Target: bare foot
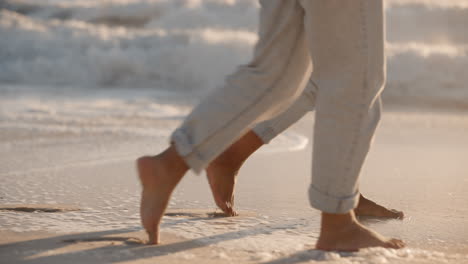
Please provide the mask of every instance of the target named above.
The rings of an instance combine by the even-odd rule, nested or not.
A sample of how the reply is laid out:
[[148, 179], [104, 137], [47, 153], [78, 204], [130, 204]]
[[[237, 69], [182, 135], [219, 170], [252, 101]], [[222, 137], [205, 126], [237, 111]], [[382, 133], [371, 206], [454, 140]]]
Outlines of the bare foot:
[[[228, 216], [236, 216], [237, 214], [234, 208], [234, 192], [237, 174], [245, 160], [263, 145], [262, 141], [253, 131], [249, 131], [213, 161], [206, 169], [207, 176], [216, 205]], [[402, 219], [404, 216], [402, 212], [392, 209], [388, 209], [368, 199], [361, 195], [358, 206], [355, 210], [356, 216], [365, 216], [391, 218], [397, 218]]]
[[167, 206], [172, 192], [180, 180], [188, 169], [184, 162], [176, 153], [172, 146], [169, 149], [157, 156], [148, 156], [142, 157], [137, 160], [137, 167], [139, 178], [143, 187], [141, 199], [140, 210], [141, 221], [143, 226], [148, 234], [149, 238], [149, 244], [159, 244], [159, 228], [162, 217]]
[[356, 219], [353, 210], [349, 213], [345, 214], [332, 214], [322, 213], [322, 222], [320, 236], [315, 247], [320, 250], [333, 251], [345, 251], [349, 252], [353, 251], [357, 251], [362, 248], [375, 247], [379, 247], [399, 249], [405, 246], [404, 242], [398, 239], [389, 239], [362, 225]]
[[250, 131], [233, 144], [224, 152], [214, 160], [211, 163], [206, 170], [207, 176], [216, 205], [228, 216], [236, 216], [237, 214], [234, 208], [234, 191], [237, 173], [246, 159], [264, 144], [262, 141], [253, 131]]
[[235, 166], [218, 161], [213, 161], [210, 165], [206, 170], [208, 181], [209, 182], [216, 205], [228, 216], [235, 216], [238, 214], [234, 209], [234, 191], [236, 180], [237, 173], [241, 165]]
[[398, 211], [394, 209], [388, 209], [366, 198], [361, 194], [360, 196], [359, 203], [357, 207], [354, 211], [357, 216], [362, 216], [379, 217], [386, 218], [403, 219], [404, 217], [404, 213], [400, 211]]

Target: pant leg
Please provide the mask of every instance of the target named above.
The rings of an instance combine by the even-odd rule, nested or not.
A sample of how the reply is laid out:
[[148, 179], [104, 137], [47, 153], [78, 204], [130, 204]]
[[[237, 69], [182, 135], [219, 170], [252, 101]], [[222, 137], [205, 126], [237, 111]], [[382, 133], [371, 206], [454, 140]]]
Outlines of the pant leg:
[[300, 97], [286, 110], [282, 113], [272, 119], [264, 121], [256, 125], [253, 129], [254, 133], [266, 144], [270, 142], [274, 138], [300, 119], [308, 112], [314, 110], [315, 106], [317, 87], [313, 81], [312, 76]]
[[173, 134], [171, 139], [177, 151], [192, 169], [198, 172], [204, 168], [215, 158], [256, 123], [269, 119], [281, 112], [288, 106], [301, 94], [311, 70], [311, 63], [304, 31], [304, 11], [297, 0], [261, 0], [259, 41], [256, 46], [253, 60], [247, 65], [239, 67], [237, 71], [227, 78], [223, 87], [215, 91], [194, 109], [184, 122]]
[[318, 87], [314, 133], [312, 181], [309, 191], [311, 205], [319, 210], [330, 213], [344, 213], [354, 209], [358, 202], [358, 177], [367, 154], [377, 125], [380, 118], [380, 95], [383, 88], [385, 77], [384, 36], [384, 17], [382, 0], [353, 0], [349, 1], [333, 0], [305, 0], [301, 2], [305, 11], [305, 26], [314, 68], [314, 80]]

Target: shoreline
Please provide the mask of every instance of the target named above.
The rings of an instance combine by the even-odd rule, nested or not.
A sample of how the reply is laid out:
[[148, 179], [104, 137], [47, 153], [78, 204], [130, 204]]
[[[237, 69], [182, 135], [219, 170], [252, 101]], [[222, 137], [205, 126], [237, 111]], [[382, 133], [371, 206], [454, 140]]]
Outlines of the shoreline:
[[143, 231], [113, 230], [85, 233], [67, 233], [33, 232], [18, 233], [0, 229], [0, 255], [5, 263], [106, 263], [114, 262], [137, 263], [174, 263], [179, 264], [202, 260], [205, 263], [218, 263], [228, 258], [243, 259], [241, 263], [254, 263], [248, 260], [249, 256], [240, 252], [233, 254], [221, 248], [205, 245], [197, 241], [182, 238], [169, 232], [162, 232], [161, 237], [164, 242], [159, 245], [145, 245], [146, 235]]

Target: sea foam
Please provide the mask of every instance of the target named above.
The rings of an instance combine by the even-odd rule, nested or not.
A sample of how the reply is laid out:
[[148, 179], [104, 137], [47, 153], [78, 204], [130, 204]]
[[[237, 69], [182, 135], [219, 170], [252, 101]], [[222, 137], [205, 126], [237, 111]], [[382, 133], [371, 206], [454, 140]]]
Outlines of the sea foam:
[[[258, 0], [211, 0], [207, 1], [185, 0], [80, 1], [60, 0], [49, 1], [7, 0], [0, 3], [0, 83], [39, 85], [73, 85], [79, 87], [142, 87], [167, 90], [179, 93], [204, 93], [222, 86], [224, 77], [234, 70], [236, 66], [248, 62], [257, 38]], [[467, 76], [464, 72], [468, 65], [467, 49], [468, 39], [465, 26], [468, 22], [468, 1], [393, 0], [386, 3], [388, 42], [388, 88], [385, 93], [394, 101], [412, 98], [431, 103], [435, 100], [462, 103], [468, 101]]]

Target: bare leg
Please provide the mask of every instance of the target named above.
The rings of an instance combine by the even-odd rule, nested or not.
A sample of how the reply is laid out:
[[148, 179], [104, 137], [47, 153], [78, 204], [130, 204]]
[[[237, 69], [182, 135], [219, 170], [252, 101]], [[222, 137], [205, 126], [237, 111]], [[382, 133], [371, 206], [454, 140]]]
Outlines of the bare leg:
[[159, 244], [159, 225], [172, 193], [177, 184], [187, 171], [188, 167], [172, 146], [157, 156], [148, 156], [142, 157], [137, 160], [137, 167], [140, 180], [143, 188], [141, 198], [140, 213], [142, 224], [149, 236], [149, 244]]
[[263, 145], [262, 141], [253, 131], [249, 131], [213, 161], [209, 165], [206, 170], [207, 176], [212, 192], [216, 205], [228, 216], [233, 216], [237, 215], [234, 209], [234, 191], [237, 173], [246, 159]]
[[[188, 167], [172, 146], [158, 156], [148, 156], [142, 157], [137, 160], [137, 165], [139, 176], [143, 189], [142, 194], [140, 211], [142, 224], [149, 236], [149, 244], [159, 244], [159, 225], [172, 193], [178, 183], [187, 171]], [[400, 248], [405, 245], [402, 241], [395, 239], [387, 239], [361, 225], [355, 218], [354, 211], [347, 214], [332, 214], [322, 213], [322, 220], [321, 233], [316, 248], [324, 250], [331, 250], [354, 251], [364, 247], [377, 246], [393, 248]], [[220, 197], [229, 197], [222, 193], [223, 187], [233, 191], [234, 185], [221, 183], [212, 185], [216, 187], [213, 190], [219, 191]], [[254, 135], [250, 134], [245, 136], [247, 140], [255, 140]], [[367, 206], [374, 203], [364, 198]], [[224, 186], [217, 189], [216, 186]]]
[[322, 219], [320, 236], [316, 245], [316, 249], [331, 251], [357, 251], [362, 248], [373, 247], [381, 247], [398, 249], [404, 247], [405, 245], [403, 241], [396, 239], [389, 239], [365, 227], [358, 222], [353, 211], [345, 214], [334, 214], [322, 213]]
[[[228, 216], [233, 216], [237, 215], [234, 209], [234, 192], [237, 174], [244, 162], [256, 151], [263, 145], [262, 141], [253, 131], [249, 131], [212, 162], [206, 169], [208, 179], [216, 205]], [[403, 212], [392, 209], [388, 209], [368, 199], [361, 195], [358, 205], [354, 212], [358, 216], [382, 217], [389, 218], [403, 218]]]
[[[173, 190], [187, 171], [188, 167], [172, 146], [158, 156], [148, 156], [142, 157], [137, 160], [137, 165], [139, 176], [143, 189], [142, 194], [140, 211], [142, 224], [149, 236], [149, 244], [159, 244], [159, 226]], [[338, 250], [351, 251], [370, 246], [378, 246], [396, 248], [404, 246], [402, 241], [394, 239], [387, 239], [359, 224], [355, 217], [354, 212], [342, 215], [336, 214], [329, 214], [323, 213], [321, 233], [317, 246], [318, 249], [327, 250]], [[218, 169], [212, 166], [211, 177], [214, 181], [211, 185], [215, 199], [219, 200], [220, 205], [227, 204], [226, 201], [232, 204], [235, 179], [235, 174], [230, 174], [233, 180], [228, 181], [218, 180], [219, 174], [213, 174]], [[361, 196], [361, 200], [359, 204], [368, 209], [361, 209], [361, 211], [372, 212], [372, 207], [377, 207], [380, 212], [385, 212], [386, 209]], [[259, 145], [255, 134], [249, 132], [240, 142], [236, 142], [232, 147], [232, 152], [243, 143], [248, 142], [254, 143], [250, 147]], [[240, 148], [247, 151], [234, 152], [248, 157], [247, 153], [254, 153], [253, 148]], [[230, 207], [224, 207], [227, 213], [234, 213], [232, 206]], [[246, 158], [237, 163], [239, 167]], [[230, 153], [228, 149], [224, 154]], [[355, 211], [360, 211], [358, 207]]]

